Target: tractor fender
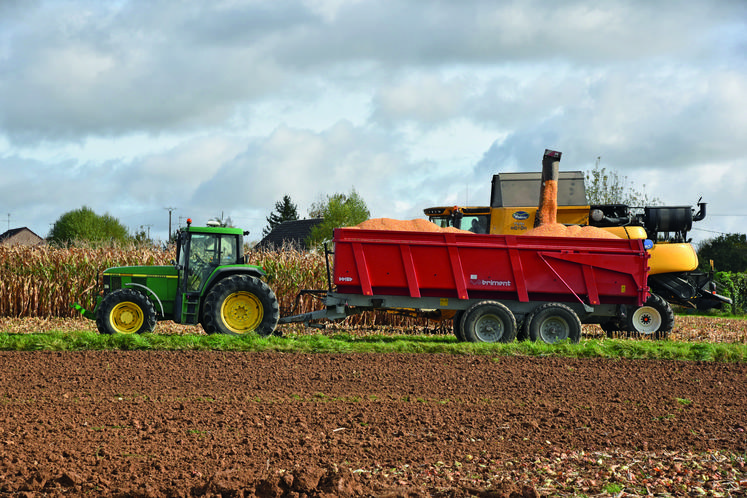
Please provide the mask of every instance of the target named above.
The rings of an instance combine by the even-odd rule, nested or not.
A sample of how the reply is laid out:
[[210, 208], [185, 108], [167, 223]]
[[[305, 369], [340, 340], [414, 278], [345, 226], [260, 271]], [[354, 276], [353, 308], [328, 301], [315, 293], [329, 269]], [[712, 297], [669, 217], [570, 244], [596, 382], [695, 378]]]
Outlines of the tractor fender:
[[160, 316], [164, 318], [164, 310], [163, 305], [160, 299], [154, 291], [144, 285], [130, 282], [131, 283], [124, 284], [129, 287], [134, 287], [145, 290], [145, 294], [153, 297], [157, 303], [160, 310]]
[[261, 278], [267, 275], [265, 272], [258, 268], [253, 266], [231, 266], [229, 267], [217, 268], [210, 276], [208, 281], [203, 288], [202, 296], [206, 296], [218, 282], [230, 276], [239, 274], [242, 275], [249, 275], [256, 278]]

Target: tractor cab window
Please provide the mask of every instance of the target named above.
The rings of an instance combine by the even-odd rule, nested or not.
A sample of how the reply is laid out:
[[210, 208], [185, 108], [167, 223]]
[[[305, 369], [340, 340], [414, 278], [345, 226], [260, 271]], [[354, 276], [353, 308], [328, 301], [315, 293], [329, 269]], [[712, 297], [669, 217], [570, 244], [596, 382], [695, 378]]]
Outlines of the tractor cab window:
[[234, 264], [238, 263], [237, 258], [238, 238], [234, 235], [222, 235], [220, 243], [219, 264], [222, 265]]
[[212, 271], [215, 265], [214, 261], [216, 249], [219, 244], [218, 238], [212, 234], [202, 234], [192, 233], [190, 239], [190, 243], [188, 261], [187, 291], [196, 291], [200, 289], [202, 284]]
[[[207, 234], [191, 233], [190, 244], [188, 255], [187, 291], [198, 291], [217, 266], [237, 263], [238, 239], [235, 235]], [[184, 256], [184, 250], [180, 255]]]

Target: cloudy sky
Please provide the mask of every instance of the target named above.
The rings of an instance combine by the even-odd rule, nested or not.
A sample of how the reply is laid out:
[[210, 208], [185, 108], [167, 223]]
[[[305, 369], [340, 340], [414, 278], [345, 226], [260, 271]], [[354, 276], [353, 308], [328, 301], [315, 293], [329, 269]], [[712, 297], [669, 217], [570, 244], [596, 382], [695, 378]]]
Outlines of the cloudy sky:
[[275, 203], [288, 193], [304, 218], [320, 196], [357, 189], [375, 217], [413, 219], [427, 206], [450, 204], [487, 205], [493, 173], [540, 170], [544, 148], [563, 151], [562, 170], [590, 170], [597, 159], [669, 205], [692, 205], [702, 196], [709, 205], [709, 215], [692, 234], [696, 240], [747, 229], [747, 2], [722, 0], [575, 0], [214, 0], [209, 2], [180, 0], [0, 0], [0, 231], [24, 225], [44, 237], [61, 213], [84, 206], [114, 216], [133, 231], [145, 226], [154, 237], [166, 238], [170, 207], [174, 227], [191, 216], [198, 225], [217, 215], [229, 216], [257, 240]]

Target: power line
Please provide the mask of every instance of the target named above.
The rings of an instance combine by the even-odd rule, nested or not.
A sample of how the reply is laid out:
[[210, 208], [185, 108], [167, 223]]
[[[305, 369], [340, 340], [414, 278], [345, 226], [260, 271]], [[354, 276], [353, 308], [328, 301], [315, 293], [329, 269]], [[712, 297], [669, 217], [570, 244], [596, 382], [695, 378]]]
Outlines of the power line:
[[729, 235], [729, 233], [711, 230], [704, 229], [700, 228], [692, 228], [692, 231], [698, 231], [711, 233], [723, 235]]

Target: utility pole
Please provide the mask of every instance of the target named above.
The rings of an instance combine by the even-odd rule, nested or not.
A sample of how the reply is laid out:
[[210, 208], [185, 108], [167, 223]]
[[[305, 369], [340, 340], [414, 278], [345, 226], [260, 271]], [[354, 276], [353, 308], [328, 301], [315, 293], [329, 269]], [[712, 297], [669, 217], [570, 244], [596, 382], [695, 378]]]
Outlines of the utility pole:
[[172, 225], [172, 212], [178, 208], [174, 207], [165, 207], [164, 209], [169, 211], [169, 217], [168, 234], [167, 241], [170, 240], [172, 233], [172, 229], [171, 231]]
[[8, 232], [10, 229], [10, 223], [11, 213], [7, 213], [8, 223], [7, 221], [8, 228]]

